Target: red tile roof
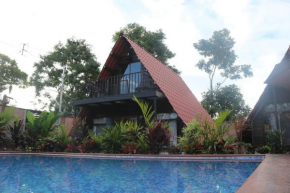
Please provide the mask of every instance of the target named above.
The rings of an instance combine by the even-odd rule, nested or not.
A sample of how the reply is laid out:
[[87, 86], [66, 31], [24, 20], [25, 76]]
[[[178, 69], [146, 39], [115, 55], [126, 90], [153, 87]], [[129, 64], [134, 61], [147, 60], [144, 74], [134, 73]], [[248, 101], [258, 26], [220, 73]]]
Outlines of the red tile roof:
[[211, 117], [209, 115], [199, 102], [183, 80], [180, 76], [175, 73], [169, 68], [164, 64], [153, 56], [148, 52], [128, 37], [124, 35], [124, 37], [130, 44], [141, 62], [149, 72], [155, 82], [166, 96], [173, 108], [186, 125], [193, 119], [197, 117], [198, 115], [207, 120], [212, 121]]

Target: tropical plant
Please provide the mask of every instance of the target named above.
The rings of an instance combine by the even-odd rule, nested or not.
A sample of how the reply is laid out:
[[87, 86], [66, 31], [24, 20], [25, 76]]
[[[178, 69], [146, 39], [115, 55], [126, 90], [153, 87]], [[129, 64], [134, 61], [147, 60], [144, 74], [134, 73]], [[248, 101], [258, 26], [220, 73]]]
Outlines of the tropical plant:
[[154, 114], [154, 111], [153, 111], [151, 106], [146, 102], [142, 102], [137, 99], [135, 95], [134, 94], [133, 99], [139, 106], [143, 114], [144, 120], [145, 120], [145, 124], [149, 127], [153, 127], [155, 123], [153, 122], [155, 121], [151, 121], [152, 118]]
[[168, 153], [171, 154], [180, 154], [181, 153], [181, 149], [177, 146], [173, 146], [173, 145], [168, 148]]
[[255, 152], [255, 147], [250, 143], [246, 143], [244, 144], [245, 146], [245, 150], [247, 154], [254, 154]]
[[99, 137], [94, 134], [92, 130], [89, 130], [87, 138], [85, 138], [82, 142], [82, 146], [81, 144], [82, 150], [82, 152], [85, 153], [99, 153], [101, 150], [101, 142]]
[[266, 146], [263, 146], [259, 148], [258, 149], [258, 153], [265, 154], [269, 153], [271, 150], [271, 149], [268, 145], [264, 145]]
[[137, 152], [137, 148], [138, 150], [139, 146], [137, 143], [133, 142], [126, 142], [121, 146], [124, 153], [132, 154], [136, 154]]
[[271, 149], [271, 153], [282, 153], [286, 152], [286, 144], [285, 135], [285, 131], [277, 130], [271, 130], [273, 131], [268, 131], [266, 134], [266, 143]]
[[225, 122], [227, 118], [231, 111], [230, 110], [227, 110], [220, 112], [218, 116], [214, 120], [214, 124], [213, 124], [206, 120], [203, 125], [202, 129], [200, 132], [204, 140], [204, 144], [207, 148], [207, 152], [210, 153], [222, 153], [225, 143], [224, 139], [223, 139], [228, 132], [229, 130], [232, 126], [232, 124], [228, 123]]
[[27, 113], [27, 117], [28, 121], [25, 126], [26, 126], [27, 130], [27, 136], [28, 146], [35, 150], [35, 149], [39, 148], [40, 143], [40, 139], [43, 139], [48, 137], [50, 133], [54, 131], [59, 125], [54, 125], [59, 118], [62, 117], [60, 113], [55, 114], [51, 111], [50, 113], [44, 111], [37, 117], [33, 115], [29, 110]]
[[183, 136], [181, 137], [179, 137], [178, 143], [178, 147], [186, 153], [189, 154], [195, 153], [199, 148], [202, 144], [200, 132], [202, 129], [202, 125], [195, 119], [194, 119], [189, 123], [188, 123], [187, 127], [183, 128], [182, 130]]
[[4, 111], [0, 113], [0, 144], [6, 142], [7, 142], [8, 139], [7, 139], [5, 131], [7, 128], [9, 124], [10, 123], [15, 120], [17, 120], [17, 117], [15, 116], [13, 112], [15, 108], [13, 107], [9, 107], [4, 110]]
[[168, 127], [168, 123], [166, 126], [164, 126], [162, 121], [158, 120], [157, 120], [154, 125], [155, 126], [150, 127], [149, 125], [148, 129], [148, 133], [147, 135], [149, 143], [149, 152], [153, 154], [159, 154], [164, 146], [168, 146], [170, 143], [170, 132]]
[[240, 117], [239, 119], [233, 121], [233, 128], [236, 134], [237, 138], [237, 145], [238, 153], [244, 153], [244, 144], [242, 140], [243, 132], [244, 131], [246, 127], [245, 123], [245, 119], [244, 117]]
[[149, 149], [148, 146], [149, 148], [149, 143], [147, 137], [147, 135], [140, 135], [142, 136], [138, 136], [138, 138], [137, 142], [139, 146], [138, 150], [137, 148], [137, 153], [141, 154], [145, 154], [149, 153]]
[[115, 126], [111, 126], [105, 127], [104, 126], [103, 131], [99, 136], [101, 140], [101, 148], [103, 152], [108, 153], [121, 153], [122, 151], [121, 145], [125, 142], [125, 136], [124, 134], [126, 130], [125, 130], [126, 128], [125, 127], [121, 127], [117, 122]]
[[18, 120], [20, 121], [14, 121], [14, 123], [13, 125], [9, 125], [5, 131], [4, 130], [5, 137], [6, 135], [7, 140], [13, 143], [14, 143], [16, 148], [20, 148], [21, 149], [25, 147], [24, 138], [24, 127], [23, 120]]
[[154, 112], [147, 102], [142, 102], [138, 100], [135, 96], [133, 96], [133, 100], [138, 104], [141, 110], [142, 111], [146, 126], [146, 137], [148, 140], [148, 144], [149, 152], [155, 154], [156, 154], [160, 153], [163, 147], [164, 146], [168, 146], [170, 142], [170, 138], [169, 123], [163, 123], [163, 122], [159, 120], [153, 121], [151, 120], [154, 114]]
[[87, 137], [88, 133], [88, 126], [87, 128], [85, 119], [77, 118], [73, 121], [73, 122], [71, 130], [69, 134], [70, 138], [71, 136], [71, 141], [73, 145], [72, 147], [77, 147], [81, 146], [83, 139]]
[[8, 126], [10, 122], [16, 120], [17, 118], [14, 114], [13, 112], [15, 108], [16, 107], [10, 107], [6, 108], [3, 112], [0, 113], [0, 128], [4, 128]]

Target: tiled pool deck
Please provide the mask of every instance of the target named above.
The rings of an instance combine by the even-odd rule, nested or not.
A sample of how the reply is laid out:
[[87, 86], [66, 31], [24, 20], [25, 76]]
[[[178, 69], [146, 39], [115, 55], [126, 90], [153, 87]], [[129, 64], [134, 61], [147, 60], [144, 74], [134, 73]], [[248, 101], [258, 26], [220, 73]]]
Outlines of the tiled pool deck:
[[253, 192], [258, 193], [262, 192], [289, 193], [290, 191], [290, 155], [256, 155], [258, 154], [252, 155], [200, 155], [139, 155], [117, 154], [110, 154], [70, 153], [46, 153], [16, 152], [8, 152], [0, 152], [0, 155], [31, 155], [50, 156], [73, 157], [83, 158], [104, 159], [136, 159], [157, 160], [180, 161], [263, 161], [254, 172], [239, 189], [237, 192], [242, 193], [246, 193]]

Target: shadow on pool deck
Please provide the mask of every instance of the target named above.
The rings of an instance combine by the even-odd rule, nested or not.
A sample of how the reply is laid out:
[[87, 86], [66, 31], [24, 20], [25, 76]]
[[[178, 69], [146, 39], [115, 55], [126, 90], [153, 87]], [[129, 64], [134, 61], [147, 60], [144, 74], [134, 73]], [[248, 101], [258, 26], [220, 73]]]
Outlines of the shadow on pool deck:
[[250, 192], [259, 193], [290, 193], [290, 155], [282, 154], [268, 154], [265, 159], [258, 167], [254, 172], [238, 190], [237, 193], [252, 193]]

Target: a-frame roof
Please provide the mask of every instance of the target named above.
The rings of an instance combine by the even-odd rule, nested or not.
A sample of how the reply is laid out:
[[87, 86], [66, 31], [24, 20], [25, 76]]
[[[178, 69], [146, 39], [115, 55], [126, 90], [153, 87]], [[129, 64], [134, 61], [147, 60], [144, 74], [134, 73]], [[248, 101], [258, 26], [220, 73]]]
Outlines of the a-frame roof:
[[130, 49], [133, 49], [137, 56], [140, 61], [148, 71], [155, 82], [167, 98], [175, 111], [183, 121], [186, 124], [198, 116], [201, 116], [204, 121], [206, 119], [211, 122], [212, 120], [208, 113], [202, 106], [180, 76], [173, 72], [173, 71], [147, 51], [141, 47], [127, 36], [123, 34], [117, 41], [114, 46], [101, 72], [100, 73], [99, 78], [110, 76], [110, 72], [118, 65], [118, 61], [117, 57], [122, 51], [122, 49], [128, 49], [128, 43], [131, 45]]

